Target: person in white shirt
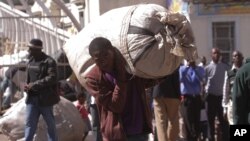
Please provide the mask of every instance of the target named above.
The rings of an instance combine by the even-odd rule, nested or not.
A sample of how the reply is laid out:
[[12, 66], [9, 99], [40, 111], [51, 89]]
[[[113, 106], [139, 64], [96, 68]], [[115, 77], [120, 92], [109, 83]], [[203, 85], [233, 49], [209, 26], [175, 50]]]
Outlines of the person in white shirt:
[[233, 86], [236, 74], [239, 68], [242, 66], [244, 57], [243, 57], [242, 53], [238, 51], [234, 51], [232, 55], [232, 62], [233, 64], [231, 69], [226, 72], [225, 77], [223, 89], [223, 97], [222, 101], [223, 111], [224, 116], [228, 121], [230, 125], [233, 125], [232, 108], [232, 98]]

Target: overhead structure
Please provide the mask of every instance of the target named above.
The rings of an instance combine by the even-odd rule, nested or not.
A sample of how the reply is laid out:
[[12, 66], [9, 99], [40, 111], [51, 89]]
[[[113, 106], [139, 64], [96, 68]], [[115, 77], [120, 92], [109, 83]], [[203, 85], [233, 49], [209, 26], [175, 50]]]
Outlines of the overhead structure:
[[[69, 0], [2, 0], [0, 3], [0, 39], [5, 43], [1, 42], [0, 47], [4, 45], [5, 47], [12, 48], [13, 52], [17, 52], [23, 49], [31, 38], [41, 38], [44, 42], [44, 51], [49, 54], [53, 54], [56, 51], [63, 46], [64, 42], [72, 35], [66, 30], [62, 28], [60, 22], [62, 18], [69, 18], [72, 23], [73, 27], [78, 31], [80, 31], [82, 27], [76, 18], [66, 6], [64, 2], [69, 2]], [[40, 7], [42, 13], [37, 13], [32, 11], [31, 8], [35, 3]], [[46, 5], [49, 3], [50, 4], [50, 8]], [[64, 12], [64, 16], [62, 16], [61, 12]], [[57, 8], [57, 12], [55, 12], [55, 8]]]

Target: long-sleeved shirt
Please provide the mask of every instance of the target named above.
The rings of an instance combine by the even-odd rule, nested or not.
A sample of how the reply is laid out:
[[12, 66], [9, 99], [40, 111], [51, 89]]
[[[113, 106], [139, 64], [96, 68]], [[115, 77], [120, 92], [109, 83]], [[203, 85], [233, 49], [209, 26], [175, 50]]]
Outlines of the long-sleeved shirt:
[[199, 66], [193, 67], [191, 67], [183, 65], [184, 66], [181, 66], [179, 70], [180, 78], [180, 84], [181, 94], [184, 95], [189, 95], [187, 94], [195, 95], [199, 95], [201, 92], [201, 85], [202, 83], [205, 79], [205, 72], [203, 68]]
[[211, 60], [210, 64], [205, 67], [205, 69], [207, 77], [207, 81], [205, 89], [206, 93], [211, 94], [217, 96], [222, 96], [223, 92], [223, 88], [224, 82], [225, 72], [231, 68], [226, 64], [221, 62], [217, 63], [217, 64], [212, 61]]
[[[225, 76], [223, 88], [223, 94], [222, 105], [224, 108], [228, 107], [228, 103], [230, 98], [230, 96], [232, 93], [232, 85], [234, 82], [234, 78], [229, 79], [231, 78], [228, 77], [228, 72], [225, 72]], [[234, 65], [233, 65], [231, 69], [231, 72], [233, 69], [234, 73], [232, 77], [235, 77], [236, 73], [237, 72], [239, 68]], [[224, 110], [226, 110], [225, 108]]]

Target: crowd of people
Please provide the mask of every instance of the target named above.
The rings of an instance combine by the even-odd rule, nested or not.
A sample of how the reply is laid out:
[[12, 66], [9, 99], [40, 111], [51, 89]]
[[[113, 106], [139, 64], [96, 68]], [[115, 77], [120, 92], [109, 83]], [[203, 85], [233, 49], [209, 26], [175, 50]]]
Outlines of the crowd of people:
[[[53, 112], [53, 106], [60, 100], [56, 94], [58, 89], [60, 95], [63, 96], [74, 104], [78, 110], [83, 120], [87, 125], [84, 129], [82, 141], [88, 136], [88, 132], [92, 130], [95, 141], [149, 141], [149, 133], [153, 133], [155, 141], [175, 141], [179, 140], [194, 141], [229, 141], [229, 125], [240, 124], [249, 124], [250, 119], [249, 114], [250, 104], [248, 104], [250, 98], [249, 94], [249, 58], [244, 65], [244, 58], [241, 52], [235, 50], [232, 55], [232, 67], [224, 62], [219, 48], [212, 48], [211, 53], [211, 62], [206, 65], [206, 58], [202, 57], [199, 66], [197, 60], [186, 60], [171, 74], [159, 79], [147, 79], [129, 74], [126, 70], [127, 64], [119, 50], [114, 47], [108, 39], [101, 37], [97, 37], [90, 42], [89, 49], [89, 53], [95, 65], [84, 77], [86, 84], [85, 88], [82, 87], [75, 77], [72, 79], [57, 81], [57, 74], [56, 61], [51, 57], [42, 52], [43, 46], [43, 42], [39, 39], [32, 39], [28, 45], [29, 53], [26, 71], [27, 75], [26, 84], [23, 89], [27, 93], [26, 102], [26, 112], [25, 141], [32, 141], [37, 127], [39, 116], [42, 115], [48, 126], [48, 141], [58, 141], [57, 137]], [[14, 93], [18, 90], [11, 79], [17, 69], [8, 71], [1, 84], [0, 93], [5, 93], [7, 86], [11, 89], [10, 93]], [[10, 107], [10, 102], [5, 97], [5, 101], [2, 106], [3, 109]], [[155, 121], [155, 126], [152, 125], [153, 121]], [[91, 123], [89, 117], [91, 116]]]

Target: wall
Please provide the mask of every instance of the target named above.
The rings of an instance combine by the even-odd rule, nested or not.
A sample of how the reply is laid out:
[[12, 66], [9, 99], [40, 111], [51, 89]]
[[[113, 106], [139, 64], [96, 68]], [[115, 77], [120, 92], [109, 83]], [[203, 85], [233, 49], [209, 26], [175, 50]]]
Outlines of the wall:
[[245, 57], [245, 58], [250, 57], [250, 35], [249, 37], [250, 29], [250, 14], [238, 14], [218, 15], [197, 15], [197, 10], [195, 6], [193, 6], [192, 12], [190, 15], [191, 23], [196, 41], [196, 45], [197, 45], [199, 56], [206, 56], [209, 61], [211, 59], [210, 54], [212, 46], [212, 22], [225, 21], [234, 21], [235, 23], [235, 40], [236, 40], [235, 44], [236, 50], [238, 50], [242, 52]]

